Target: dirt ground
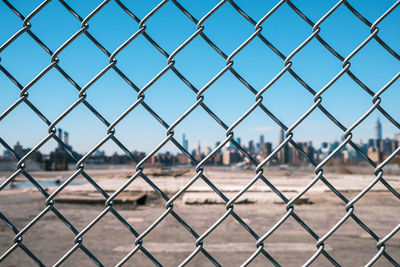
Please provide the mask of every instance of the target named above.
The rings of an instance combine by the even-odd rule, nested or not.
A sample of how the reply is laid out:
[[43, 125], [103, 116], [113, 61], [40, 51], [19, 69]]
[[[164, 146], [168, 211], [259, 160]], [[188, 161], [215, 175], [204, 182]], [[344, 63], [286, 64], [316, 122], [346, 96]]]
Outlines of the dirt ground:
[[[162, 266], [177, 266], [195, 250], [196, 235], [203, 235], [226, 211], [224, 201], [205, 183], [199, 179], [186, 192], [174, 201], [173, 211], [190, 226], [193, 232], [189, 232], [172, 214], [168, 214], [152, 231], [143, 238], [143, 246]], [[109, 211], [97, 224], [83, 235], [83, 244], [104, 266], [114, 266], [134, 249], [136, 236]], [[52, 266], [74, 246], [75, 234], [50, 210], [23, 235], [23, 244], [28, 248], [47, 266]], [[221, 224], [204, 239], [204, 247], [221, 266], [241, 266], [256, 250], [256, 239], [230, 214]], [[165, 201], [142, 179], [133, 181], [115, 201], [114, 208], [138, 234], [143, 234], [165, 211]], [[286, 213], [285, 203], [263, 183], [258, 181], [234, 204], [234, 211], [252, 230], [259, 237], [268, 232]], [[289, 217], [271, 236], [264, 241], [264, 249], [282, 266], [301, 266], [317, 251], [315, 238], [293, 217]], [[295, 214], [321, 238], [346, 214], [344, 202], [330, 191], [322, 182], [317, 182], [295, 205]], [[364, 266], [377, 252], [376, 241], [351, 217], [325, 241], [325, 251], [342, 266]], [[76, 177], [80, 183], [68, 185], [55, 199], [55, 208], [80, 232], [105, 209], [105, 199], [82, 177]], [[379, 183], [354, 205], [354, 214], [370, 229], [381, 238], [385, 236], [400, 223], [400, 200]], [[46, 208], [44, 196], [33, 188], [17, 187], [0, 191], [0, 211], [20, 231], [42, 211]], [[268, 179], [289, 199], [302, 190], [314, 177], [313, 172], [303, 171], [278, 170], [268, 173]], [[229, 198], [237, 194], [254, 176], [253, 171], [224, 171], [210, 170], [205, 173], [219, 189]], [[348, 199], [352, 199], [374, 179], [374, 175], [328, 173], [326, 178]], [[193, 177], [194, 172], [182, 171], [178, 173], [167, 171], [148, 173], [151, 180], [170, 198]], [[110, 195], [132, 176], [132, 170], [89, 170], [88, 174]], [[72, 174], [72, 170], [65, 172], [39, 172], [31, 174], [51, 193]], [[18, 247], [0, 265], [5, 266], [31, 266], [36, 264]], [[13, 246], [14, 233], [4, 221], [0, 219], [0, 256]], [[97, 266], [79, 247], [63, 264], [63, 266]], [[400, 264], [400, 231], [386, 243], [386, 253]], [[141, 250], [126, 262], [125, 266], [154, 266], [154, 264]], [[203, 253], [199, 252], [186, 266], [214, 266]], [[249, 266], [274, 266], [264, 255], [260, 254]], [[384, 177], [399, 193], [400, 181], [399, 175], [388, 175]], [[323, 254], [314, 261], [312, 266], [333, 266]], [[377, 261], [376, 266], [394, 266], [383, 256]], [[23, 177], [16, 177], [20, 184], [28, 181]], [[61, 181], [57, 185], [48, 183], [56, 178]], [[4, 173], [0, 180], [5, 180], [8, 174]]]
[[[109, 212], [89, 231], [83, 236], [83, 244], [106, 266], [115, 265], [134, 248], [135, 237]], [[195, 248], [195, 239], [173, 216], [168, 215], [153, 231], [144, 238], [143, 245], [163, 266], [178, 266]], [[204, 246], [215, 259], [223, 266], [239, 266], [256, 250], [255, 240], [233, 217], [231, 215], [205, 239]], [[74, 234], [50, 211], [23, 236], [23, 243], [36, 254], [45, 265], [52, 265], [74, 245]], [[315, 239], [290, 216], [287, 221], [265, 241], [265, 248], [281, 266], [301, 266], [316, 250]], [[351, 218], [324, 243], [327, 251], [341, 266], [364, 266], [377, 252], [375, 241]], [[394, 198], [391, 194], [382, 192], [369, 192], [355, 207], [355, 213], [369, 227], [381, 237], [390, 232], [400, 221], [400, 201]], [[315, 193], [308, 196], [311, 203], [296, 206], [295, 211], [319, 236], [323, 236], [345, 213], [344, 204], [333, 194]], [[1, 212], [20, 230], [45, 207], [43, 197], [38, 193], [31, 191], [22, 194], [12, 190], [2, 193], [0, 205]], [[267, 232], [286, 212], [283, 204], [265, 203], [263, 204], [237, 204], [234, 211], [260, 236]], [[226, 211], [224, 205], [185, 205], [177, 201], [173, 208], [200, 236]], [[114, 207], [138, 233], [142, 233], [157, 218], [165, 211], [164, 202], [160, 199], [150, 199], [143, 205], [135, 206], [123, 204]], [[103, 205], [55, 203], [55, 207], [80, 231], [104, 209]], [[0, 264], [4, 266], [30, 266], [34, 263], [19, 247]], [[78, 248], [64, 263], [64, 266], [95, 266], [93, 262]], [[0, 249], [1, 255], [11, 246], [14, 234], [5, 223], [0, 223]], [[400, 263], [400, 237], [399, 233], [388, 242], [386, 250], [396, 261]], [[124, 266], [150, 266], [154, 265], [140, 250]], [[213, 266], [203, 254], [199, 253], [187, 266]], [[250, 266], [273, 266], [263, 255], [259, 255]], [[322, 254], [312, 266], [332, 266]], [[385, 258], [381, 257], [375, 266], [393, 266]]]

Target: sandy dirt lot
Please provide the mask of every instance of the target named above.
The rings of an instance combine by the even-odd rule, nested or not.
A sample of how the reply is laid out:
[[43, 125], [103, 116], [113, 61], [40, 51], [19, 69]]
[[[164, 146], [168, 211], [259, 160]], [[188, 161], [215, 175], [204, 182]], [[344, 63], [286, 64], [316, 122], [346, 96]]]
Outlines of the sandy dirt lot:
[[[114, 266], [134, 248], [135, 237], [113, 214], [108, 213], [91, 229], [83, 237], [83, 244], [106, 266]], [[240, 266], [256, 249], [256, 239], [241, 225], [232, 216], [228, 216], [204, 241], [204, 247], [222, 266]], [[170, 213], [143, 240], [143, 246], [164, 266], [176, 266], [194, 251], [196, 238], [185, 229]], [[74, 246], [74, 233], [50, 211], [23, 235], [23, 242], [46, 265], [52, 265], [70, 249]], [[200, 179], [192, 185], [189, 190], [174, 202], [174, 210], [199, 236], [203, 233], [226, 212], [224, 202]], [[285, 204], [263, 182], [257, 182], [235, 204], [234, 211], [261, 237], [286, 213]], [[294, 218], [290, 218], [263, 242], [265, 250], [282, 266], [300, 266], [316, 252], [315, 240]], [[376, 241], [350, 217], [325, 243], [325, 250], [342, 266], [364, 266], [377, 252]], [[295, 206], [295, 212], [320, 238], [346, 214], [344, 202], [335, 195], [321, 182], [317, 183]], [[114, 208], [140, 235], [165, 211], [165, 201], [140, 178], [129, 186], [120, 201], [115, 202]], [[385, 236], [400, 223], [400, 201], [379, 183], [355, 205], [355, 214], [380, 237]], [[68, 185], [55, 200], [55, 206], [80, 232], [105, 209], [104, 198], [88, 183]], [[0, 211], [20, 230], [45, 208], [45, 198], [35, 189], [29, 188], [5, 189], [1, 192]], [[252, 179], [254, 173], [248, 171], [208, 171], [207, 175], [223, 193], [230, 198]], [[309, 172], [297, 172], [277, 171], [269, 176], [270, 181], [289, 198], [297, 194], [314, 176]], [[325, 175], [328, 180], [350, 200], [364, 187], [374, 179], [373, 175], [332, 174]], [[158, 174], [154, 172], [148, 176], [170, 197], [194, 176], [192, 172]], [[87, 171], [99, 185], [110, 194], [120, 187], [132, 174], [127, 170], [109, 171]], [[30, 266], [35, 264], [19, 247], [2, 262], [1, 266]], [[0, 255], [13, 245], [14, 234], [4, 221], [0, 221]], [[63, 266], [95, 266], [93, 262], [78, 248], [65, 262]], [[400, 264], [400, 233], [396, 233], [386, 246], [386, 252]], [[155, 266], [140, 250], [124, 266]], [[34, 174], [40, 182], [57, 177], [63, 182], [72, 172]], [[200, 252], [187, 266], [212, 266], [211, 262]], [[250, 266], [273, 266], [263, 255], [259, 255]], [[386, 178], [399, 192], [400, 186], [400, 177], [392, 175]], [[312, 266], [333, 266], [322, 254]], [[394, 266], [382, 256], [375, 266]], [[146, 194], [145, 202], [134, 202], [140, 194]], [[102, 201], [78, 201], [83, 196]], [[58, 187], [49, 185], [48, 192], [52, 192]], [[24, 177], [17, 177], [22, 182]]]

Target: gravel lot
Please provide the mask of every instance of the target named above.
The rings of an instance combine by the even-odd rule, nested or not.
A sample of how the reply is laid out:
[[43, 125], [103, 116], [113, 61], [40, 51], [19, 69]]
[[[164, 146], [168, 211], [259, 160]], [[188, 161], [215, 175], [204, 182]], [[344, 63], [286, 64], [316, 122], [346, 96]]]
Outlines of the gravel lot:
[[[83, 244], [106, 266], [112, 266], [116, 264], [134, 248], [135, 238], [110, 212], [83, 237]], [[163, 266], [178, 266], [195, 248], [195, 238], [169, 214], [151, 233], [144, 238], [143, 245]], [[256, 249], [255, 240], [231, 215], [205, 239], [204, 246], [222, 266], [240, 266]], [[23, 243], [34, 252], [45, 265], [52, 265], [74, 245], [74, 234], [50, 211], [23, 236]], [[363, 266], [377, 253], [376, 241], [350, 217], [325, 243], [326, 250], [341, 266]], [[287, 221], [265, 241], [265, 249], [283, 266], [301, 266], [316, 250], [315, 239], [290, 216]], [[387, 191], [378, 190], [367, 193], [355, 206], [355, 214], [380, 237], [384, 236], [400, 223], [400, 201]], [[305, 194], [306, 201], [295, 206], [295, 213], [321, 237], [346, 214], [344, 203], [331, 192], [316, 190]], [[1, 192], [0, 211], [20, 230], [41, 211], [45, 208], [45, 199], [37, 191], [30, 189], [8, 189]], [[275, 196], [269, 201], [235, 205], [235, 212], [260, 236], [267, 232], [285, 213], [285, 205]], [[182, 196], [174, 204], [174, 210], [201, 236], [226, 210], [224, 204], [202, 204], [188, 205], [183, 202]], [[165, 210], [165, 201], [151, 194], [144, 205], [115, 204], [115, 208], [137, 232], [141, 233], [157, 219]], [[103, 204], [57, 203], [57, 198], [55, 206], [80, 232], [105, 208]], [[19, 247], [0, 264], [4, 266], [30, 266], [34, 263]], [[14, 234], [4, 222], [0, 220], [0, 253], [2, 254], [12, 246]], [[96, 266], [79, 248], [65, 261], [64, 266]], [[387, 243], [386, 250], [396, 261], [400, 263], [400, 232]], [[129, 260], [125, 266], [154, 266], [154, 264], [140, 251]], [[199, 253], [187, 266], [212, 266], [205, 256]], [[259, 255], [250, 266], [273, 266], [263, 255]], [[312, 266], [332, 266], [322, 254]], [[394, 266], [382, 256], [375, 266]], [[357, 194], [357, 190], [342, 191], [349, 199]], [[274, 193], [257, 191], [244, 194], [251, 199], [252, 194], [272, 194]], [[75, 192], [80, 185], [75, 185], [67, 194]], [[155, 181], [161, 182], [166, 177], [157, 177]], [[168, 194], [173, 195], [172, 189]]]

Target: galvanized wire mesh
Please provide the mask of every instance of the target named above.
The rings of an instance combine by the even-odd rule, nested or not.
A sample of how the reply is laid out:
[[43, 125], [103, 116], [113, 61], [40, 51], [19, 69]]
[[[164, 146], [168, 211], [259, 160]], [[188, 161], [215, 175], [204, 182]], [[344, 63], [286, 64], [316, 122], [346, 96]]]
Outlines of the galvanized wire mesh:
[[[40, 259], [24, 244], [23, 237], [45, 214], [52, 212], [76, 235], [70, 249], [53, 266], [58, 266], [77, 250], [82, 250], [96, 265], [103, 265], [85, 245], [84, 236], [107, 214], [113, 214], [135, 237], [135, 248], [126, 255], [117, 265], [124, 265], [136, 252], [141, 251], [156, 265], [161, 265], [160, 261], [146, 249], [146, 237], [169, 214], [192, 235], [195, 247], [193, 251], [180, 265], [188, 264], [198, 252], [204, 254], [213, 265], [220, 266], [219, 262], [204, 246], [208, 235], [212, 232], [230, 216], [236, 220], [255, 240], [254, 253], [241, 265], [246, 266], [256, 257], [261, 254], [275, 266], [281, 266], [264, 247], [264, 243], [290, 216], [316, 240], [315, 254], [303, 265], [308, 266], [318, 257], [323, 256], [336, 267], [340, 264], [325, 249], [324, 242], [348, 220], [353, 220], [369, 235], [376, 241], [377, 253], [372, 256], [366, 266], [371, 266], [382, 256], [395, 266], [400, 266], [385, 249], [385, 245], [400, 229], [400, 224], [384, 236], [378, 236], [356, 214], [355, 204], [378, 182], [382, 183], [396, 198], [400, 199], [400, 195], [384, 178], [384, 168], [400, 150], [400, 146], [381, 163], [377, 164], [366, 155], [352, 140], [352, 131], [374, 111], [378, 111], [400, 130], [400, 125], [381, 105], [380, 95], [388, 89], [400, 76], [400, 71], [379, 90], [375, 93], [351, 71], [351, 60], [365, 45], [374, 40], [392, 55], [396, 60], [400, 60], [400, 55], [379, 37], [379, 24], [395, 9], [400, 5], [400, 1], [396, 2], [375, 21], [370, 22], [345, 0], [339, 1], [315, 23], [289, 0], [281, 0], [263, 17], [257, 22], [250, 16], [233, 0], [222, 0], [202, 18], [196, 18], [176, 0], [170, 0], [179, 10], [191, 20], [196, 28], [192, 35], [169, 55], [146, 31], [146, 22], [164, 6], [168, 0], [162, 1], [143, 18], [139, 18], [119, 0], [114, 0], [122, 10], [138, 23], [139, 29], [114, 51], [108, 51], [90, 32], [89, 24], [91, 19], [111, 1], [105, 0], [83, 19], [65, 0], [58, 0], [80, 23], [81, 27], [63, 44], [54, 52], [32, 31], [30, 22], [51, 0], [44, 1], [25, 17], [7, 0], [3, 0], [7, 7], [15, 13], [22, 21], [22, 28], [0, 46], [0, 53], [22, 35], [27, 33], [49, 56], [51, 63], [26, 85], [22, 84], [0, 63], [0, 69], [16, 86], [20, 91], [20, 98], [0, 115], [0, 121], [6, 117], [18, 106], [24, 103], [48, 126], [48, 135], [24, 156], [19, 155], [0, 137], [0, 142], [18, 161], [15, 172], [0, 186], [0, 192], [19, 175], [25, 176], [43, 195], [46, 206], [39, 214], [21, 229], [16, 228], [11, 221], [0, 212], [0, 217], [15, 234], [14, 243], [1, 257], [1, 261], [18, 249], [22, 250], [39, 265], [44, 265]], [[133, 228], [114, 207], [114, 199], [119, 195], [137, 178], [144, 179], [165, 201], [165, 212], [144, 231], [140, 233]], [[144, 164], [170, 140], [195, 166], [196, 175], [171, 198], [154, 184], [146, 174]], [[111, 140], [137, 163], [135, 172], [126, 183], [111, 195], [104, 191], [85, 171], [85, 161], [105, 143]], [[204, 165], [230, 141], [255, 167], [254, 178], [238, 193], [230, 199], [204, 174]], [[267, 233], [256, 233], [234, 210], [236, 200], [246, 192], [255, 182], [260, 180], [286, 203], [286, 212]], [[324, 175], [324, 165], [347, 145], [351, 145], [375, 170], [375, 178], [354, 198], [348, 199], [330, 183]], [[174, 201], [180, 196], [198, 179], [202, 179], [226, 204], [226, 212], [203, 233], [197, 233], [174, 209]], [[105, 206], [103, 211], [80, 232], [66, 219], [57, 207], [55, 197], [79, 175], [83, 176], [104, 196]], [[315, 167], [315, 178], [294, 197], [290, 199], [277, 189], [266, 176], [265, 166], [286, 144], [290, 144]], [[318, 181], [322, 181], [345, 205], [342, 218], [323, 236], [318, 235], [295, 213], [295, 202], [307, 192]], [[285, 139], [270, 155], [259, 163], [233, 138], [235, 128], [257, 108], [259, 108], [279, 126], [285, 130]], [[51, 139], [60, 144], [76, 162], [76, 171], [61, 185], [50, 195], [27, 171], [25, 161]], [[199, 162], [175, 139], [174, 128], [196, 109], [202, 109], [226, 131], [226, 137], [215, 149]], [[115, 127], [138, 106], [142, 106], [151, 115], [166, 129], [166, 138], [140, 161], [115, 135]], [[344, 139], [336, 149], [319, 163], [309, 157], [293, 139], [293, 130], [297, 127], [317, 108], [344, 133]], [[255, 97], [255, 103], [231, 125], [227, 125], [204, 102], [204, 92], [226, 72], [233, 74]], [[263, 104], [263, 95], [284, 73], [289, 73], [304, 89], [314, 96], [314, 104], [291, 125], [287, 126]], [[173, 123], [170, 125], [145, 102], [146, 91], [150, 89], [154, 83], [169, 71], [174, 73], [186, 86], [196, 94], [191, 107]], [[104, 138], [82, 157], [73, 152], [56, 134], [56, 126], [81, 104], [85, 106], [108, 128]], [[324, 93], [345, 73], [371, 97], [372, 103], [369, 109], [360, 118], [347, 128], [330, 113], [323, 105]], [[137, 94], [137, 100], [114, 121], [109, 122], [87, 100], [86, 91], [112, 68]], [[257, 90], [234, 69], [234, 57], [256, 37], [282, 59], [282, 70], [264, 87]], [[49, 121], [29, 99], [29, 89], [52, 69], [57, 70], [78, 92], [77, 100], [54, 121]], [[219, 73], [200, 89], [195, 87], [175, 66], [175, 57], [190, 43], [197, 38], [201, 38], [226, 61], [226, 65]], [[314, 38], [342, 63], [342, 69], [322, 89], [314, 90], [292, 68], [292, 58]], [[166, 58], [166, 66], [142, 88], [137, 87], [118, 66], [117, 60], [119, 53], [141, 35]], [[357, 48], [344, 57], [319, 35], [323, 22], [336, 11], [339, 6], [345, 6], [363, 23], [370, 28], [370, 34]], [[254, 27], [254, 32], [228, 56], [204, 33], [204, 24], [222, 5], [230, 5]], [[59, 64], [59, 55], [81, 35], [85, 35], [97, 48], [109, 58], [108, 64], [86, 84], [81, 87]], [[263, 24], [283, 5], [287, 5], [310, 26], [310, 36], [289, 54], [285, 55], [263, 35]]]

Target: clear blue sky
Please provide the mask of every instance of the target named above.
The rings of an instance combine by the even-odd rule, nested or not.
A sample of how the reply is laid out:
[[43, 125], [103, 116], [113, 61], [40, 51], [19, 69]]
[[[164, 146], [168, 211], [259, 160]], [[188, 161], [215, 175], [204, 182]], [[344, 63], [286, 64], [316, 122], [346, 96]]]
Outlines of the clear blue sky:
[[[255, 96], [228, 71], [204, 93], [205, 103], [229, 126], [255, 102]], [[196, 101], [196, 95], [169, 70], [165, 75], [146, 91], [146, 102], [170, 125]], [[287, 73], [264, 94], [264, 104], [289, 127], [313, 104], [313, 96]], [[167, 60], [144, 37], [139, 36], [117, 56], [118, 66], [138, 87], [142, 87], [167, 65]], [[373, 39], [351, 61], [351, 70], [375, 93], [400, 71], [400, 63]], [[372, 104], [372, 98], [345, 74], [323, 94], [323, 105], [347, 127], [359, 118]], [[257, 38], [234, 57], [234, 67], [257, 91], [265, 86], [283, 67], [283, 61]], [[50, 56], [25, 33], [0, 53], [1, 63], [24, 86], [50, 63]], [[87, 91], [87, 99], [110, 123], [137, 99], [137, 94], [111, 69]], [[225, 66], [225, 61], [199, 36], [176, 56], [176, 68], [199, 89], [203, 86]], [[53, 68], [29, 90], [29, 98], [52, 122], [78, 98], [78, 91]], [[254, 32], [254, 26], [242, 17], [230, 4], [226, 3], [204, 23], [204, 33], [228, 55]], [[341, 70], [341, 62], [314, 39], [292, 59], [293, 69], [317, 92]], [[169, 2], [146, 22], [148, 34], [170, 54], [196, 30], [196, 25], [174, 6], [173, 2]], [[60, 65], [82, 87], [108, 64], [108, 59], [85, 35], [81, 35], [59, 55]], [[263, 25], [263, 35], [284, 54], [288, 55], [312, 33], [312, 28], [284, 3]], [[369, 34], [369, 29], [343, 5], [322, 24], [320, 35], [338, 52], [347, 57]], [[166, 130], [142, 107], [138, 107], [116, 127], [116, 135], [129, 149], [150, 152], [166, 135]], [[31, 20], [32, 30], [54, 51], [80, 28], [80, 22], [57, 1], [52, 1]], [[137, 30], [139, 25], [112, 1], [89, 21], [89, 30], [111, 53]], [[24, 103], [0, 122], [0, 136], [12, 146], [19, 140], [24, 146], [34, 147], [47, 133], [47, 127]], [[106, 128], [82, 103], [58, 125], [70, 133], [70, 141], [76, 151], [85, 153], [106, 135]], [[191, 150], [201, 139], [202, 145], [214, 146], [215, 142], [225, 138], [225, 131], [199, 107], [174, 130], [178, 141], [185, 132]], [[293, 132], [296, 141], [312, 141], [317, 145], [322, 141], [338, 140], [343, 133], [327, 118], [318, 109]], [[250, 139], [258, 140], [260, 134], [264, 134], [266, 141], [277, 143], [278, 127], [258, 108], [235, 131], [235, 135], [247, 143]], [[400, 6], [379, 24], [379, 36], [398, 53], [400, 53]], [[374, 121], [380, 116], [383, 126], [383, 137], [390, 137], [399, 131], [378, 112], [374, 113], [354, 131], [354, 140], [365, 140], [373, 136]], [[22, 27], [22, 21], [1, 1], [0, 6], [0, 45]], [[349, 0], [369, 21], [376, 21], [395, 1], [366, 0], [362, 1]], [[316, 23], [338, 1], [292, 0], [294, 4]], [[19, 89], [0, 71], [0, 114], [19, 98]], [[235, 2], [255, 20], [262, 18], [278, 1], [244, 0]], [[400, 80], [382, 95], [382, 106], [400, 122]], [[179, 2], [198, 20], [219, 2], [187, 0]], [[160, 1], [147, 0], [143, 1], [123, 1], [137, 17], [142, 18]], [[81, 17], [87, 16], [101, 1], [67, 1]], [[12, 0], [12, 4], [26, 17], [41, 1]], [[102, 148], [109, 154], [120, 150], [110, 141]], [[53, 140], [41, 150], [47, 153], [56, 146]], [[164, 150], [177, 151], [170, 143]]]

